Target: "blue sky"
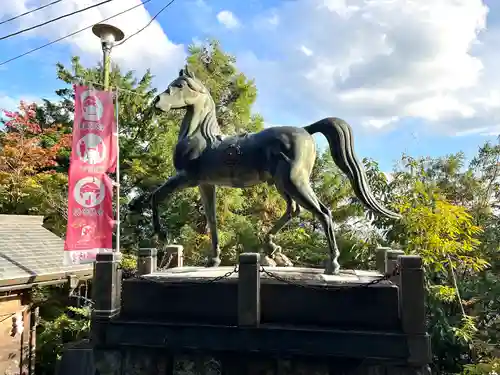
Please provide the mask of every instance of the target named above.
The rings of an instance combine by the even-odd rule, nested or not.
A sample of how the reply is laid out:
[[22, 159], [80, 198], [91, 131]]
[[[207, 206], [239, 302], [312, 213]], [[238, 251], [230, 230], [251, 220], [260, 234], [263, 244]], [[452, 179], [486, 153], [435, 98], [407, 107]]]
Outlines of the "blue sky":
[[[354, 127], [357, 154], [374, 158], [387, 171], [404, 152], [414, 156], [438, 156], [463, 150], [470, 158], [486, 140], [495, 141], [500, 129], [500, 75], [496, 66], [500, 53], [500, 4], [478, 0], [365, 1], [359, 0], [250, 0], [242, 2], [224, 0], [178, 0], [145, 31], [114, 51], [113, 58], [125, 69], [134, 69], [139, 76], [149, 67], [156, 76], [155, 85], [163, 89], [182, 65], [188, 44], [211, 37], [219, 38], [224, 49], [236, 56], [238, 68], [255, 80], [260, 94], [255, 107], [270, 125], [305, 125], [326, 116], [342, 117]], [[86, 64], [94, 64], [100, 57], [100, 44], [91, 32], [87, 32], [0, 67], [0, 107], [12, 108], [20, 99], [31, 100], [54, 96], [54, 90], [61, 87], [55, 76], [54, 64], [58, 61], [67, 62], [72, 55], [78, 54]], [[4, 41], [0, 54], [1, 61], [74, 31], [137, 4], [139, 0], [116, 0], [109, 4]], [[95, 0], [66, 0], [34, 15], [0, 26], [0, 36], [48, 19], [99, 2]], [[108, 22], [123, 29], [127, 35], [141, 28], [168, 1], [153, 0], [148, 4]], [[0, 20], [50, 1], [3, 0]]]

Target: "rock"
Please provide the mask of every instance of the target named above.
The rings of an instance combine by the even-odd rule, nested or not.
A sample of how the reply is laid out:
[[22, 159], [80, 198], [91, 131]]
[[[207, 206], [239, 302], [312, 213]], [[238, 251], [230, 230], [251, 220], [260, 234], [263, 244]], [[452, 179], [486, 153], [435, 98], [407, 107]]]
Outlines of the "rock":
[[275, 253], [273, 257], [276, 265], [282, 267], [293, 267], [293, 263], [291, 261], [287, 256], [282, 253]]
[[261, 258], [261, 265], [271, 267], [276, 267], [277, 265], [277, 263], [273, 259], [266, 255]]

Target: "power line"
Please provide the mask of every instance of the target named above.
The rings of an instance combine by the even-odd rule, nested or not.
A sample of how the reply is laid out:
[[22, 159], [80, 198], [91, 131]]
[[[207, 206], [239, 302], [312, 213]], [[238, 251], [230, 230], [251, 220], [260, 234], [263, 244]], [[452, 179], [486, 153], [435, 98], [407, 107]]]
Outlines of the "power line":
[[175, 2], [175, 0], [171, 0], [170, 2], [165, 5], [161, 10], [156, 13], [146, 25], [120, 42], [115, 45], [115, 47], [123, 44], [134, 36], [138, 34], [148, 27], [162, 12]]
[[105, 0], [101, 2], [72, 12], [71, 12], [55, 18], [49, 20], [31, 27], [20, 30], [2, 37], [0, 37], [0, 41], [3, 40], [13, 37], [18, 35], [38, 28], [54, 22], [68, 17], [91, 9], [110, 2], [114, 0]]
[[49, 46], [59, 42], [75, 35], [79, 33], [87, 30], [92, 28], [96, 24], [104, 22], [135, 9], [148, 3], [153, 0], [144, 0], [143, 2], [125, 10], [114, 15], [104, 19], [96, 23], [71, 33], [63, 37], [59, 38], [40, 46], [26, 52], [4, 61], [0, 63], [0, 67], [8, 63], [16, 60], [30, 54]]
[[19, 14], [15, 16], [0, 22], [0, 25], [13, 21], [17, 19], [35, 12], [43, 9], [50, 6], [60, 2], [63, 0], [57, 0], [39, 7], [25, 12], [21, 14]]

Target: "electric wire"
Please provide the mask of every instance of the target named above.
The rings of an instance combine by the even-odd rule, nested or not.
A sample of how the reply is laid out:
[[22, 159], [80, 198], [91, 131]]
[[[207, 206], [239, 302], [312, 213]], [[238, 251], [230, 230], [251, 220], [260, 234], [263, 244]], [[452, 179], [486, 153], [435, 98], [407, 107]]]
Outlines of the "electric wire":
[[33, 53], [42, 49], [49, 46], [64, 40], [75, 35], [79, 33], [87, 30], [91, 28], [95, 25], [109, 20], [144, 5], [148, 3], [153, 0], [144, 0], [144, 1], [134, 6], [127, 9], [88, 26], [64, 36], [49, 42], [45, 44], [27, 51], [19, 55], [13, 57], [4, 61], [0, 62], [0, 67], [8, 63]]
[[126, 38], [120, 42], [116, 44], [115, 43], [115, 47], [120, 46], [133, 37], [137, 35], [144, 30], [150, 25], [151, 25], [154, 20], [165, 10], [175, 2], [175, 0], [172, 0], [168, 3], [154, 15], [148, 23], [143, 27]]
[[69, 13], [64, 14], [60, 16], [41, 23], [21, 30], [15, 32], [4, 36], [0, 37], [0, 41], [7, 39], [41, 27], [62, 19], [66, 18], [70, 16], [78, 14], [97, 7], [113, 1], [114, 0], [105, 0], [101, 2]]
[[31, 14], [35, 12], [43, 9], [52, 5], [62, 2], [64, 0], [57, 0], [50, 3], [40, 6], [36, 8], [17, 15], [5, 20], [1, 21], [0, 20], [0, 25], [10, 22], [23, 17], [27, 15]]

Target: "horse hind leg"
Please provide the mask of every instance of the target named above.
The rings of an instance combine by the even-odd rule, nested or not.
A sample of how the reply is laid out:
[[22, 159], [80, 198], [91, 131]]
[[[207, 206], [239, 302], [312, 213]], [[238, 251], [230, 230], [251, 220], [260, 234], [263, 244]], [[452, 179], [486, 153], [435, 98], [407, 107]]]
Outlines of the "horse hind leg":
[[329, 209], [324, 204], [320, 202], [315, 193], [310, 185], [308, 178], [298, 166], [292, 166], [288, 165], [286, 169], [284, 166], [280, 168], [283, 187], [286, 193], [296, 202], [301, 206], [311, 212], [320, 222], [324, 230], [328, 242], [330, 259], [326, 266], [325, 273], [330, 274], [338, 274], [340, 269], [338, 258], [340, 254], [336, 241], [331, 213]]
[[285, 200], [287, 205], [285, 213], [278, 220], [269, 231], [266, 235], [264, 241], [264, 247], [265, 255], [269, 258], [275, 258], [280, 263], [282, 263], [277, 265], [289, 266], [293, 266], [290, 260], [284, 256], [281, 252], [281, 247], [274, 242], [274, 238], [277, 233], [295, 217], [297, 217], [300, 213], [300, 206], [294, 202], [290, 196], [279, 188], [279, 184], [277, 184], [278, 190]]

